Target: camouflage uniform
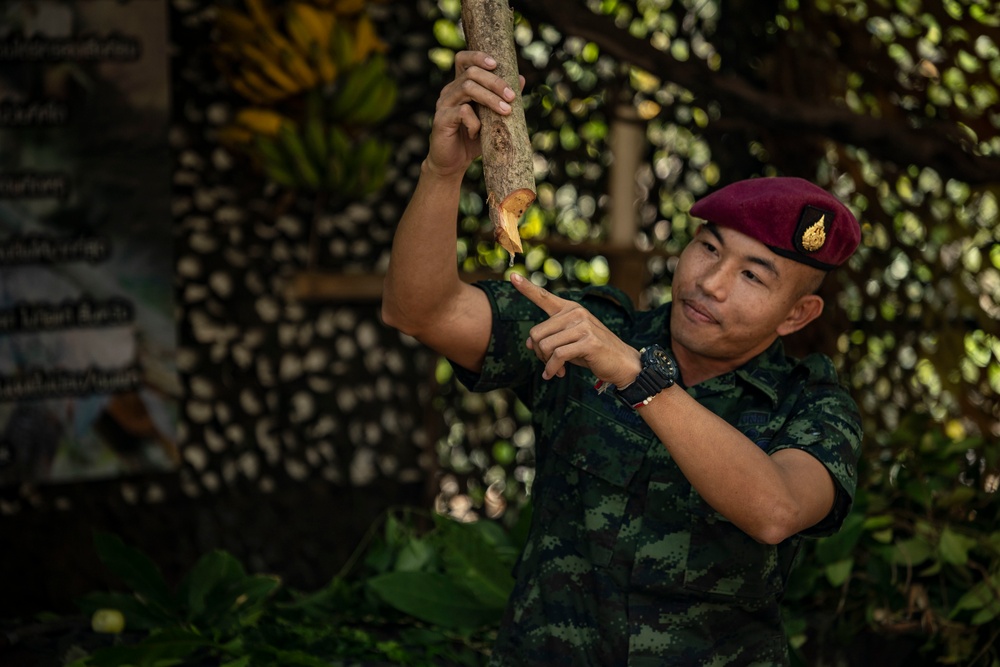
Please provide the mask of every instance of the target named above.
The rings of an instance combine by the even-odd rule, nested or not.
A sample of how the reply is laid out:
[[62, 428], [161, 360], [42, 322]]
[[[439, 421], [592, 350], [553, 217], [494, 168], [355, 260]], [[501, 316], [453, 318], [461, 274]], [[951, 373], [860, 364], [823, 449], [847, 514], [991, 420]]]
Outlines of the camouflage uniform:
[[[594, 391], [594, 375], [580, 366], [567, 366], [567, 377], [543, 381], [540, 363], [525, 345], [529, 329], [546, 315], [506, 282], [480, 282], [494, 310], [493, 333], [480, 375], [455, 367], [462, 382], [477, 392], [508, 386], [532, 410], [536, 441], [536, 475], [532, 493], [534, 516], [528, 541], [515, 569], [516, 586], [509, 603], [490, 665], [587, 666], [659, 666], [786, 665], [789, 659], [778, 606], [785, 581], [802, 539], [799, 535], [775, 546], [758, 543], [708, 506], [694, 490], [643, 419], [612, 396]], [[861, 434], [858, 408], [838, 382], [830, 359], [814, 354], [799, 362], [785, 357], [780, 341], [739, 369], [686, 389], [699, 403], [718, 414], [768, 453], [791, 447], [806, 450], [826, 466], [837, 483], [837, 499], [832, 513], [807, 533], [821, 536], [837, 529], [851, 506]], [[637, 313], [623, 293], [606, 287], [571, 291], [560, 295], [580, 302], [617, 334], [636, 348], [655, 343], [669, 347], [669, 306]]]

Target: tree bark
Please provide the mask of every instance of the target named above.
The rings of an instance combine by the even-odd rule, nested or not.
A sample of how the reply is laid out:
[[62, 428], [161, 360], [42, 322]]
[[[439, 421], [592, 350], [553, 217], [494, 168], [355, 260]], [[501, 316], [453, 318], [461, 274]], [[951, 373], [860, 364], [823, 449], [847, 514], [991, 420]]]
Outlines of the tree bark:
[[515, 99], [511, 102], [512, 112], [506, 117], [480, 105], [478, 111], [482, 127], [480, 132], [485, 183], [487, 190], [487, 203], [496, 241], [512, 255], [522, 250], [517, 223], [536, 197], [531, 144], [527, 129], [521, 95], [513, 30], [513, 12], [505, 0], [462, 0], [462, 21], [469, 48], [489, 54], [498, 62], [495, 73], [504, 79], [515, 94]]

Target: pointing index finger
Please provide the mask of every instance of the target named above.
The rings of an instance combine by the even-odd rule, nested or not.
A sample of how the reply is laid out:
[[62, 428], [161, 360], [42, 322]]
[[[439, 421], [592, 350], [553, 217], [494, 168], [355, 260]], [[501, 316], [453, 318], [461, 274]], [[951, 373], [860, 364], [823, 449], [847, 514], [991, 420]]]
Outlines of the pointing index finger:
[[563, 310], [568, 301], [557, 296], [545, 289], [534, 284], [517, 273], [512, 273], [510, 278], [511, 282], [519, 292], [543, 310], [547, 315], [551, 316]]

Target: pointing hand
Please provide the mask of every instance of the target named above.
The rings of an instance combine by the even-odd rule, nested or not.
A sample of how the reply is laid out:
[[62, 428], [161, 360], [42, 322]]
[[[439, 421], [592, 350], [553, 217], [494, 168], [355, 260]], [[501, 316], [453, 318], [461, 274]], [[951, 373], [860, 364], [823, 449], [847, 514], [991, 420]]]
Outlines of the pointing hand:
[[567, 362], [588, 368], [598, 379], [621, 386], [631, 383], [641, 369], [638, 350], [625, 343], [579, 303], [561, 298], [515, 273], [511, 275], [511, 282], [518, 291], [545, 312], [550, 317], [531, 329], [526, 344], [545, 365], [542, 378], [565, 377]]

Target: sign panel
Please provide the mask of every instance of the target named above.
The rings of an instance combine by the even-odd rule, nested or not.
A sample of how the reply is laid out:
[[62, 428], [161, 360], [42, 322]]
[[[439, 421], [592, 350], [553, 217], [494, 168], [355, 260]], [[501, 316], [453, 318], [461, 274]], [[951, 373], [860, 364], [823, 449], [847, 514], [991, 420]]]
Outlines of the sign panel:
[[170, 197], [168, 18], [166, 0], [89, 0], [85, 2], [26, 0], [0, 3], [0, 486], [77, 480], [170, 469], [178, 463], [176, 420], [178, 381], [175, 368], [176, 336], [173, 309]]

